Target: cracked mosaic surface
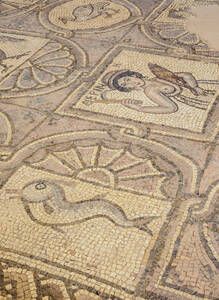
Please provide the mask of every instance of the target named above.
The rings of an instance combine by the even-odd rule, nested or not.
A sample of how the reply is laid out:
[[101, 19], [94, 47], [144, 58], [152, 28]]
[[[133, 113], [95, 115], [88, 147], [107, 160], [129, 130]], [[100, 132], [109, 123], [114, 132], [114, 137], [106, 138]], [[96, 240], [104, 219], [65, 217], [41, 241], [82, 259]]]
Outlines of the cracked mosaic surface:
[[218, 6], [218, 0], [140, 0], [1, 0], [0, 5], [0, 300], [16, 299], [57, 300], [129, 300], [158, 299], [162, 300], [219, 299], [219, 249], [218, 242], [219, 178], [218, 174], [219, 152], [218, 140], [219, 50], [213, 49], [203, 37], [188, 29], [187, 22], [195, 9], [204, 6]]

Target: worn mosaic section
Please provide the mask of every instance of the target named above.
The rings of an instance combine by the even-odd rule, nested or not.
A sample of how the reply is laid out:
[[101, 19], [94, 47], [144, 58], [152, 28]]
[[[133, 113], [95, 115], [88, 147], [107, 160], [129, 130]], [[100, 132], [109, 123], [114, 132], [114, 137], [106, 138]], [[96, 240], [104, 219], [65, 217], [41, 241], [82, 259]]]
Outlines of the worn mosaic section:
[[218, 1], [186, 0], [174, 0], [176, 1], [167, 0], [161, 2], [159, 6], [154, 10], [152, 14], [148, 16], [145, 20], [146, 24], [142, 26], [142, 32], [159, 44], [168, 46], [174, 49], [180, 48], [182, 52], [187, 53], [196, 54], [206, 56], [214, 56], [215, 54], [205, 41], [201, 39], [198, 35], [192, 32], [188, 31], [187, 22], [188, 17], [192, 15], [191, 8], [197, 8], [201, 6], [218, 5]]
[[[166, 300], [219, 299], [218, 196], [218, 98], [219, 92], [218, 53], [196, 34], [188, 31], [186, 24], [192, 8], [203, 5], [203, 0], [151, 0], [66, 0], [10, 1], [2, 0], [0, 6], [0, 299], [73, 300], [132, 300], [155, 299]], [[207, 0], [204, 5], [216, 5], [217, 1]]]

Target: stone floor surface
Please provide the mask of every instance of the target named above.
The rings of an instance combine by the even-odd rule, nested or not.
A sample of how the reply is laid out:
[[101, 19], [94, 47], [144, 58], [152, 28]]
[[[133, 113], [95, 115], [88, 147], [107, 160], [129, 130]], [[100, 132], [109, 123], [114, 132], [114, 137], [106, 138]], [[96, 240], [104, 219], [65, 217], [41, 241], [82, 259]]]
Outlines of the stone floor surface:
[[0, 0], [0, 300], [16, 299], [57, 300], [180, 300], [219, 299], [219, 142], [219, 37], [218, 30], [219, 0]]

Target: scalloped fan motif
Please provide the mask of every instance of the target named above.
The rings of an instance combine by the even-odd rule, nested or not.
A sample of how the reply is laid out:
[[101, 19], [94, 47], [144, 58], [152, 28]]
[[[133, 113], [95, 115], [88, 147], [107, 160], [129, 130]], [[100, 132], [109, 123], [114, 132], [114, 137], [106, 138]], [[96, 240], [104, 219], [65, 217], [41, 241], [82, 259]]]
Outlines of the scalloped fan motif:
[[43, 87], [51, 84], [63, 79], [67, 73], [71, 71], [75, 62], [75, 58], [73, 54], [71, 54], [69, 49], [55, 42], [49, 42], [41, 49], [35, 54], [31, 58], [31, 59], [18, 69], [1, 81], [0, 86], [0, 90], [21, 89], [30, 89]]

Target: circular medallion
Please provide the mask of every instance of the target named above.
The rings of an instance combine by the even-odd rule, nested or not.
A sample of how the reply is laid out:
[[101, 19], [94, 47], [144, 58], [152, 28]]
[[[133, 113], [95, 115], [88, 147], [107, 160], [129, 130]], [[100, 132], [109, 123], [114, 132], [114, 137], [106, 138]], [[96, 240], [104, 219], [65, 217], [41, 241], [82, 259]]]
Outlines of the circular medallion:
[[127, 1], [121, 0], [107, 0], [109, 1], [101, 0], [84, 0], [83, 3], [79, 0], [73, 1], [66, 0], [68, 1], [61, 1], [54, 3], [46, 8], [44, 11], [40, 12], [40, 20], [43, 25], [51, 30], [59, 32], [60, 31], [79, 31], [84, 32], [101, 31], [109, 29], [107, 28], [113, 29], [112, 28], [125, 25], [137, 20], [141, 13], [137, 7]]
[[83, 2], [83, 5], [81, 5], [81, 1], [71, 1], [57, 7], [51, 10], [49, 14], [49, 18], [50, 22], [62, 28], [72, 30], [78, 30], [95, 29], [107, 27], [121, 22], [128, 19], [130, 16], [129, 10], [125, 7], [116, 3], [106, 1], [98, 0], [88, 0]]

